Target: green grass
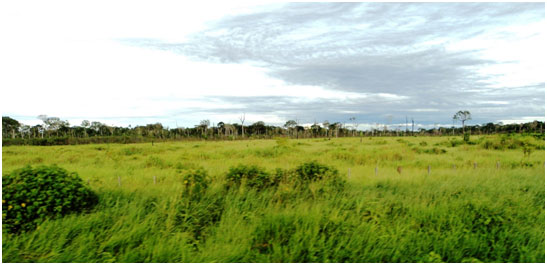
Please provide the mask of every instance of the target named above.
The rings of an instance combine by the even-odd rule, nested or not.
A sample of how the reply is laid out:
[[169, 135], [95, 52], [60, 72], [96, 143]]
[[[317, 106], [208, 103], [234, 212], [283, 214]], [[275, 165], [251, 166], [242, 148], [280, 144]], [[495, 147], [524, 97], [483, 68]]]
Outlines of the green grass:
[[[472, 262], [545, 262], [545, 154], [543, 140], [519, 137], [534, 148], [528, 157], [521, 148], [485, 149], [484, 141], [500, 142], [500, 136], [472, 137], [473, 145], [450, 145], [450, 137], [364, 138], [361, 144], [359, 138], [291, 140], [287, 142], [270, 140], [211, 142], [181, 142], [125, 145], [115, 144], [40, 147], [36, 146], [3, 146], [2, 169], [3, 174], [26, 165], [55, 164], [79, 174], [99, 194], [100, 202], [92, 212], [43, 222], [37, 230], [18, 235], [2, 234], [2, 262]], [[225, 175], [229, 168], [239, 164], [256, 165], [272, 172], [276, 168], [291, 169], [312, 160], [337, 168], [348, 184], [342, 192], [317, 193], [313, 186], [304, 193], [283, 185], [261, 191], [244, 188], [224, 190]], [[200, 200], [190, 201], [182, 196], [182, 177], [187, 170], [204, 167], [213, 181]], [[399, 165], [402, 169], [401, 175], [396, 171]], [[427, 166], [431, 166], [431, 175], [427, 173]], [[153, 184], [153, 176], [157, 176], [157, 184]], [[118, 175], [123, 183], [118, 187]], [[497, 160], [502, 168], [496, 169]]]

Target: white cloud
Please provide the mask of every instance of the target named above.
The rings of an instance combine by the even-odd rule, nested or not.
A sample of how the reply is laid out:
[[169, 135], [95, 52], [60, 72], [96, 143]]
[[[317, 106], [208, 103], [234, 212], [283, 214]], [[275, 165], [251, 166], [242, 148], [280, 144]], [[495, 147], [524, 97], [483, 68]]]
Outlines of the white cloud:
[[[155, 39], [167, 44], [187, 41], [189, 36], [208, 28], [220, 18], [275, 8], [281, 4], [263, 1], [213, 2], [153, 1], [25, 1], [7, 2], [0, 3], [0, 85], [2, 95], [0, 111], [29, 124], [40, 123], [35, 117], [41, 113], [66, 119], [78, 125], [82, 119], [98, 120], [110, 124], [121, 125], [160, 122], [171, 125], [190, 126], [207, 117], [213, 121], [237, 122], [237, 116], [227, 113], [211, 113], [209, 109], [242, 110], [246, 104], [217, 99], [224, 97], [290, 97], [295, 105], [323, 100], [337, 104], [358, 99], [383, 102], [393, 102], [411, 99], [407, 96], [379, 91], [374, 93], [346, 92], [328, 89], [319, 85], [294, 85], [272, 77], [267, 65], [255, 62], [222, 64], [195, 60], [173, 52], [124, 45], [119, 39]], [[490, 77], [491, 87], [523, 86], [544, 81], [545, 62], [538, 54], [544, 45], [544, 21], [525, 24], [507, 25], [474, 38], [457, 40], [444, 36], [401, 49], [395, 47], [394, 51], [402, 54], [418, 47], [444, 45], [448, 51], [481, 49], [480, 58], [505, 62], [477, 68], [479, 74]], [[290, 43], [338, 30], [344, 30], [347, 26], [320, 24], [312, 27], [281, 36], [280, 40]], [[281, 109], [266, 114], [246, 113], [249, 123], [261, 120], [276, 124], [283, 123], [286, 117], [297, 116], [298, 111], [288, 112]], [[421, 16], [409, 17], [408, 29], [428, 23]], [[435, 101], [414, 111], [419, 112], [434, 112]], [[366, 31], [373, 25], [360, 23], [353, 26], [355, 30]], [[486, 104], [504, 105], [507, 100], [482, 100]], [[370, 52], [386, 52], [388, 47], [371, 47]], [[343, 114], [359, 114], [353, 108], [338, 111]], [[322, 43], [318, 37], [316, 45]]]

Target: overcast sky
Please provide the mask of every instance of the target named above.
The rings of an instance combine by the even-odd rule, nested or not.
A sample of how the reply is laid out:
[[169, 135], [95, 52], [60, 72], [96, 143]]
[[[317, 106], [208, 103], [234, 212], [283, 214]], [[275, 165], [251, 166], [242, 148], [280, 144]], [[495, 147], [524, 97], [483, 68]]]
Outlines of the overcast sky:
[[41, 114], [59, 117], [76, 125], [84, 119], [125, 126], [160, 122], [171, 128], [177, 126], [191, 127], [204, 119], [234, 123], [245, 112], [247, 125], [260, 120], [270, 124], [281, 125], [291, 118], [303, 124], [317, 122], [347, 122], [353, 116], [364, 130], [377, 123], [398, 126], [413, 118], [420, 126], [452, 125], [452, 116], [459, 110], [470, 110], [473, 118], [470, 124], [545, 120], [545, 3], [294, 3], [260, 2], [134, 1], [3, 1], [0, 5], [0, 70], [1, 112], [28, 124], [38, 124], [36, 117]]

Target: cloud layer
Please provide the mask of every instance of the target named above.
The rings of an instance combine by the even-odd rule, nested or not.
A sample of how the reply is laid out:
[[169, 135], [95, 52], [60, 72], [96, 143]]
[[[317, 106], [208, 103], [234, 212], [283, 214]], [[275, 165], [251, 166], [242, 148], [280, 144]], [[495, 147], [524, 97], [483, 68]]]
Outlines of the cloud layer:
[[184, 43], [163, 42], [155, 39], [124, 40], [126, 43], [176, 52], [200, 60], [219, 63], [246, 64], [266, 69], [269, 76], [283, 81], [286, 85], [318, 87], [333, 91], [356, 93], [356, 97], [343, 100], [335, 99], [319, 99], [305, 102], [290, 96], [264, 97], [218, 97], [217, 100], [239, 103], [242, 108], [220, 111], [249, 112], [280, 115], [285, 118], [300, 117], [310, 123], [314, 118], [344, 121], [354, 116], [362, 122], [382, 122], [385, 116], [391, 115], [402, 121], [410, 115], [424, 123], [449, 123], [453, 113], [461, 109], [471, 110], [476, 123], [544, 115], [545, 83], [541, 74], [544, 64], [536, 58], [543, 52], [537, 42], [543, 39], [542, 26], [544, 22], [544, 3], [291, 3], [279, 8], [223, 18], [206, 30], [193, 35]]

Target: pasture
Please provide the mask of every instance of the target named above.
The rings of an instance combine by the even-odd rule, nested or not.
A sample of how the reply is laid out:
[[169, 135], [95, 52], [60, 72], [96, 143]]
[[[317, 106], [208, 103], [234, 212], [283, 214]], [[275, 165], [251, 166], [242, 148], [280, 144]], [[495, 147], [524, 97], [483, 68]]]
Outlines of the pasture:
[[[545, 161], [544, 140], [526, 136], [495, 136], [471, 136], [471, 143], [464, 143], [460, 137], [391, 137], [323, 139], [168, 142], [151, 144], [97, 144], [73, 146], [10, 146], [2, 148], [2, 173], [6, 174], [25, 165], [55, 164], [79, 175], [99, 196], [99, 204], [90, 211], [43, 222], [36, 230], [16, 235], [2, 232], [2, 262], [474, 262], [543, 262], [545, 258]], [[313, 160], [337, 169], [346, 184], [342, 190], [326, 192], [311, 184], [304, 190], [295, 190], [284, 184], [262, 190], [243, 187], [225, 190], [226, 174], [230, 168], [239, 165], [254, 165], [274, 173], [277, 167], [287, 171]], [[199, 201], [192, 202], [183, 196], [183, 177], [188, 171], [202, 167], [212, 182]]]

